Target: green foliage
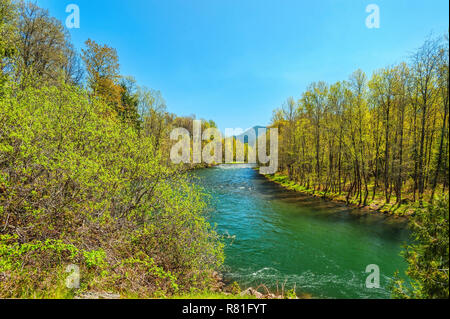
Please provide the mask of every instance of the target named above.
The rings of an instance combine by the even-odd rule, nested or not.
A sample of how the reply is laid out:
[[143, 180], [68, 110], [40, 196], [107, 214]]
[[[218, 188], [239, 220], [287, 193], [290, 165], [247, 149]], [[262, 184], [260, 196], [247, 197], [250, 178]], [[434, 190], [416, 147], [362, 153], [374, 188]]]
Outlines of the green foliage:
[[409, 264], [407, 273], [412, 280], [411, 287], [405, 284], [404, 281], [397, 279], [393, 287], [393, 296], [397, 298], [417, 298], [422, 299], [437, 298], [441, 298], [445, 299], [449, 298], [449, 200], [447, 198], [437, 200], [434, 205], [430, 205], [425, 209], [419, 209], [411, 220], [411, 227], [413, 231], [416, 242], [405, 249], [404, 256]]
[[139, 97], [136, 86], [136, 81], [131, 77], [126, 77], [121, 80], [120, 85], [122, 89], [121, 102], [121, 107], [118, 112], [120, 117], [123, 121], [128, 123], [133, 126], [138, 130], [141, 128], [141, 124], [138, 111]]
[[448, 77], [448, 36], [428, 40], [414, 55], [408, 63], [403, 63], [378, 70], [368, 79], [361, 70], [357, 70], [345, 81], [340, 81], [330, 85], [324, 82], [312, 83], [297, 101], [289, 97], [284, 104], [273, 112], [272, 126], [279, 129], [279, 171], [300, 186], [327, 197], [342, 196], [346, 203], [394, 211], [409, 203], [418, 202], [422, 207], [427, 202], [432, 202], [435, 194], [448, 194], [449, 164], [449, 149], [448, 118], [449, 112]]
[[[60, 292], [64, 290], [65, 266], [70, 263], [78, 264], [83, 271], [82, 288], [134, 293], [140, 296], [165, 295], [195, 287], [206, 289], [213, 282], [211, 273], [223, 263], [223, 247], [217, 235], [203, 216], [206, 207], [200, 190], [190, 184], [187, 179], [177, 168], [166, 165], [163, 155], [154, 146], [153, 137], [142, 134], [110, 112], [110, 106], [98, 99], [89, 99], [86, 92], [76, 87], [62, 84], [57, 87], [26, 88], [22, 90], [7, 88], [0, 104], [0, 170], [1, 272], [8, 272], [0, 278], [0, 297], [30, 297], [54, 286], [61, 286]], [[7, 276], [14, 277], [15, 281], [5, 280]], [[12, 281], [21, 286], [11, 287]]]
[[82, 252], [85, 259], [85, 262], [88, 268], [99, 267], [101, 268], [105, 266], [106, 262], [105, 263], [106, 253], [101, 249], [97, 250], [89, 251]]
[[232, 294], [237, 295], [241, 294], [241, 289], [239, 285], [235, 280], [231, 285], [230, 290]]
[[[88, 40], [83, 55], [86, 69], [88, 89], [81, 88], [82, 71], [78, 55], [69, 40], [69, 35], [63, 24], [37, 5], [26, 1], [0, 0], [0, 297], [29, 298], [73, 297], [74, 293], [93, 290], [107, 290], [137, 297], [158, 297], [188, 291], [192, 288], [209, 289], [215, 281], [213, 273], [223, 262], [223, 246], [216, 233], [203, 216], [206, 206], [202, 192], [190, 183], [182, 170], [168, 162], [168, 134], [176, 116], [166, 112], [165, 103], [160, 93], [137, 87], [133, 78], [119, 75], [119, 58], [114, 48]], [[65, 287], [66, 265], [76, 264], [81, 270], [81, 287], [76, 292]]]
[[67, 260], [74, 260], [78, 254], [78, 249], [74, 246], [70, 244], [65, 244], [60, 240], [53, 240], [49, 239], [44, 242], [40, 241], [34, 241], [21, 244], [17, 242], [18, 238], [18, 235], [0, 235], [0, 272], [15, 271], [19, 269], [22, 264], [23, 260], [38, 255], [47, 254], [48, 258], [62, 259], [67, 258]]
[[64, 270], [64, 263], [77, 263], [79, 252], [78, 248], [71, 244], [66, 244], [61, 240], [48, 239], [44, 241], [35, 240], [24, 243], [17, 242], [20, 236], [5, 234], [0, 236], [0, 296], [8, 298], [14, 298], [18, 297], [27, 298], [46, 298], [50, 297], [67, 298], [73, 297], [72, 292], [64, 286], [64, 279], [66, 276]]
[[171, 292], [176, 293], [179, 289], [176, 276], [171, 273], [170, 271], [166, 271], [162, 268], [156, 265], [154, 259], [146, 255], [141, 254], [140, 258], [133, 257], [126, 259], [122, 261], [122, 265], [127, 265], [131, 266], [135, 269], [140, 267], [144, 268], [146, 274], [154, 277], [153, 281], [158, 289], [158, 293], [162, 293], [168, 289], [161, 290], [161, 281], [167, 281], [169, 284], [169, 288]]
[[284, 294], [284, 298], [287, 299], [297, 299], [297, 295], [295, 289], [296, 288], [294, 288], [287, 290]]

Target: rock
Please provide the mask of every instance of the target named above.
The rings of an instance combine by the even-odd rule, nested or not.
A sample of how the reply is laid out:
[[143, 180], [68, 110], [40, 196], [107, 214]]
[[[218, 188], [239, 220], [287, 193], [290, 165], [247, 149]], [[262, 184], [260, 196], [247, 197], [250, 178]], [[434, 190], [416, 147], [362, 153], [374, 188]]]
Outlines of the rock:
[[249, 288], [240, 294], [243, 295], [247, 295], [254, 296], [258, 299], [262, 299], [264, 297], [263, 294], [254, 289], [250, 287], [251, 288]]
[[75, 297], [75, 299], [120, 299], [120, 295], [116, 294], [109, 293], [103, 292], [104, 293], [94, 292], [85, 292], [80, 295]]

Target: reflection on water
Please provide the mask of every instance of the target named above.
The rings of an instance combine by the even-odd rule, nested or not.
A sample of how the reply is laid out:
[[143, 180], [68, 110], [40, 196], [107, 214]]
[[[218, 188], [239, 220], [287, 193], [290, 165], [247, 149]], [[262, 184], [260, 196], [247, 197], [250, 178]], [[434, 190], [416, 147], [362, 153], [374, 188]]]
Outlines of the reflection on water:
[[[299, 293], [308, 293], [316, 297], [335, 298], [390, 298], [388, 284], [396, 269], [403, 273], [407, 266], [399, 254], [403, 244], [409, 239], [405, 220], [349, 208], [345, 206], [285, 190], [261, 176], [249, 165], [222, 165], [215, 168], [200, 170], [194, 172], [197, 181], [211, 196], [209, 220], [213, 223], [217, 223], [217, 231], [223, 235], [226, 243], [225, 279], [236, 281], [245, 287], [263, 284], [275, 288], [285, 283], [286, 289], [292, 289], [295, 285]], [[366, 276], [365, 269], [370, 264], [379, 265], [381, 274], [381, 289], [369, 289], [365, 287]]]

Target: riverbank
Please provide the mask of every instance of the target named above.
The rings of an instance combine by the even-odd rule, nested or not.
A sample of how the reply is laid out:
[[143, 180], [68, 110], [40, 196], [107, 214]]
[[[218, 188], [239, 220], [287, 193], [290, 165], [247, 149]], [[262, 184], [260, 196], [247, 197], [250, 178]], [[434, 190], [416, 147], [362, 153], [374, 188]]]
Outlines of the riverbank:
[[412, 215], [415, 209], [413, 205], [403, 203], [399, 205], [395, 203], [386, 203], [381, 199], [377, 197], [373, 200], [368, 200], [368, 205], [365, 206], [359, 205], [358, 199], [350, 198], [347, 203], [347, 193], [343, 192], [341, 194], [337, 194], [330, 192], [319, 191], [314, 189], [307, 188], [289, 179], [287, 175], [277, 173], [272, 175], [266, 175], [260, 174], [268, 180], [279, 185], [288, 190], [294, 191], [311, 196], [338, 203], [346, 203], [348, 206], [372, 212], [384, 214], [399, 218], [407, 218]]

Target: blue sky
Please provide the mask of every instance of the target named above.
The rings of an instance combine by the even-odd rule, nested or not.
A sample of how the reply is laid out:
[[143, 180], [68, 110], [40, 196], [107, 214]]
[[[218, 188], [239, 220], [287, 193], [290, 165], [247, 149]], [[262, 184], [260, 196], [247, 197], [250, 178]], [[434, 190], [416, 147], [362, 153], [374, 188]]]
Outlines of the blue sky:
[[[449, 9], [447, 0], [318, 0], [151, 0], [37, 0], [40, 6], [48, 9], [52, 15], [64, 21], [68, 15], [65, 11], [67, 4], [76, 4], [80, 7], [81, 29], [71, 29], [72, 40], [77, 48], [81, 49], [85, 40], [89, 38], [116, 48], [120, 57], [121, 74], [134, 76], [139, 84], [161, 91], [167, 103], [169, 111], [181, 115], [196, 114], [197, 118], [213, 119], [221, 130], [240, 127], [244, 129], [254, 125], [269, 125], [273, 109], [278, 107], [290, 96], [298, 99], [309, 83], [322, 80], [330, 83], [345, 79], [359, 67], [369, 75], [375, 70], [405, 60], [414, 49], [420, 46], [431, 32], [439, 36], [449, 30]], [[373, 3], [379, 5], [381, 22], [379, 29], [368, 29], [365, 24], [366, 6]]]

